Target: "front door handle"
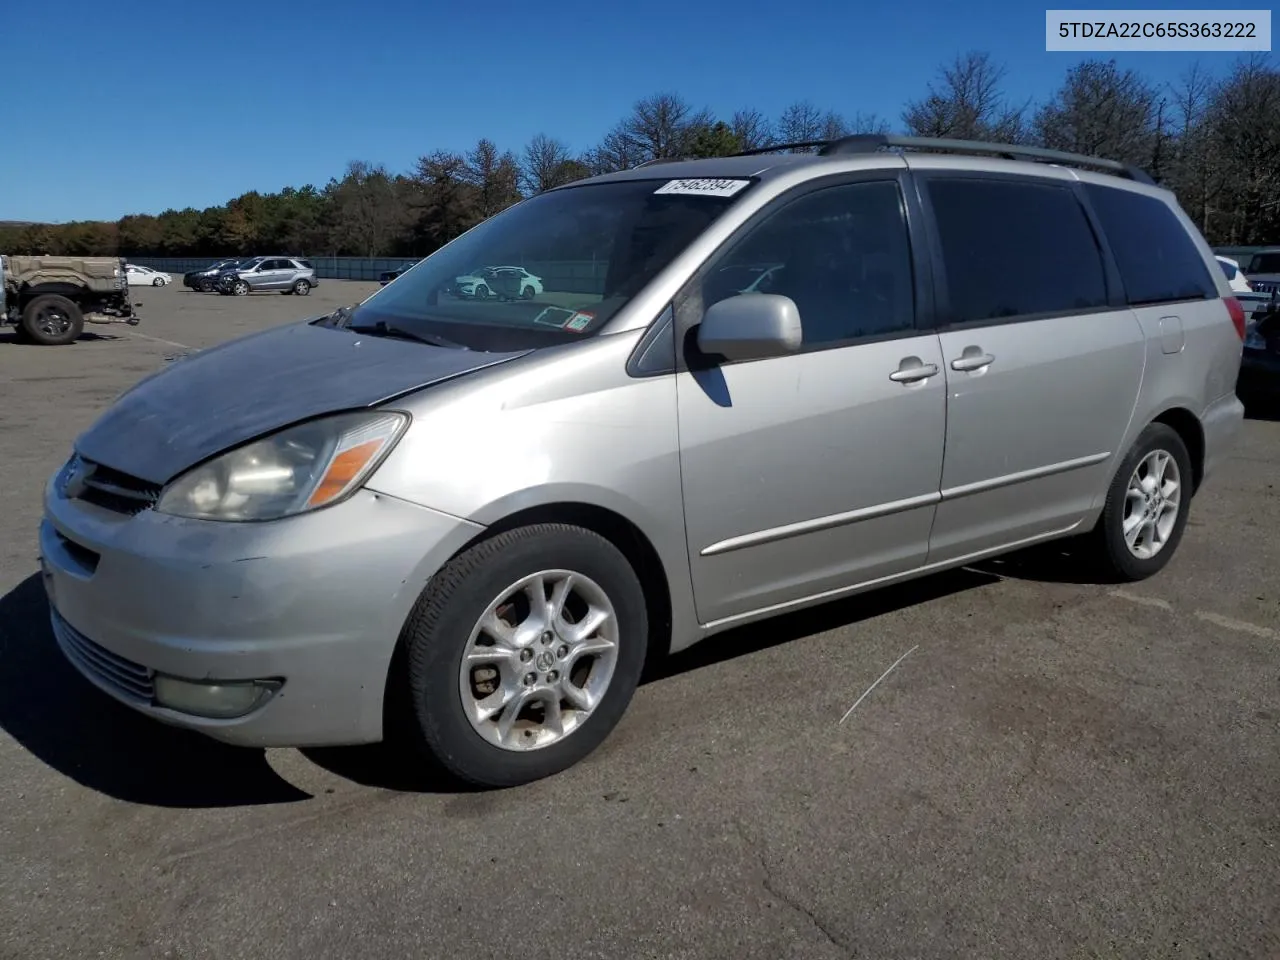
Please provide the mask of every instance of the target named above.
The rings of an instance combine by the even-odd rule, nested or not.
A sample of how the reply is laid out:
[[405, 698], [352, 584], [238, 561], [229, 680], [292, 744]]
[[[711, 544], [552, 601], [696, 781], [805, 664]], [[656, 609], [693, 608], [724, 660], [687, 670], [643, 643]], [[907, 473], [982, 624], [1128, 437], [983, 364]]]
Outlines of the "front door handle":
[[925, 364], [917, 357], [912, 356], [903, 359], [898, 369], [888, 375], [891, 380], [900, 383], [912, 383], [924, 380], [934, 376], [939, 372], [936, 364]]
[[964, 349], [961, 356], [951, 362], [951, 368], [957, 371], [966, 372], [975, 371], [989, 366], [995, 359], [994, 355], [984, 352], [978, 347], [971, 346]]

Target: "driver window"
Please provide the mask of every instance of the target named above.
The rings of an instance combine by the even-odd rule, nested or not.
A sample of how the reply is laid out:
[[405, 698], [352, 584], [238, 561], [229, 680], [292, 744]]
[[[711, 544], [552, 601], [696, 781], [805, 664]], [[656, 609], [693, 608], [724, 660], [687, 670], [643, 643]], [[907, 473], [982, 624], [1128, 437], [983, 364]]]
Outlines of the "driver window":
[[705, 274], [702, 283], [702, 308], [737, 294], [768, 293], [788, 296], [798, 305], [805, 345], [829, 344], [911, 330], [914, 325], [914, 291], [910, 249], [903, 202], [896, 181], [874, 181], [824, 188], [786, 203], [742, 238]]

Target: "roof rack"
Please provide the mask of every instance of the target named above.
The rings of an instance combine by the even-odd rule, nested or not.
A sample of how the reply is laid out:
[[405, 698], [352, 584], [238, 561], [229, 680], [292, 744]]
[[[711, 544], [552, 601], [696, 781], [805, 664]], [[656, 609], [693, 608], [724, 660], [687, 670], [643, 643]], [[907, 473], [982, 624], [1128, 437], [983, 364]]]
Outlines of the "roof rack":
[[1153, 178], [1144, 170], [1136, 166], [1113, 160], [1031, 146], [956, 139], [901, 136], [886, 134], [858, 134], [827, 141], [807, 141], [769, 146], [741, 152], [737, 155], [753, 155], [805, 147], [819, 147], [818, 154], [822, 156], [873, 153], [885, 148], [945, 151], [960, 153], [994, 155], [1014, 160], [1050, 163], [1082, 167], [1093, 167], [1143, 183], [1154, 184]]

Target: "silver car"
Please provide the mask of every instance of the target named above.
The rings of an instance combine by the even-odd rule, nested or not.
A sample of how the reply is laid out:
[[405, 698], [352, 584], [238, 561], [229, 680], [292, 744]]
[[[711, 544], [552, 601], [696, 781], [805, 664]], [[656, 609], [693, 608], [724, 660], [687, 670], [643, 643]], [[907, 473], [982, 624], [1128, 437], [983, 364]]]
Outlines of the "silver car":
[[243, 262], [219, 277], [218, 291], [228, 295], [244, 296], [252, 292], [270, 291], [305, 296], [317, 285], [315, 269], [309, 260], [283, 257], [259, 257], [247, 262]]
[[[1228, 452], [1244, 412], [1233, 391], [1242, 351], [1243, 317], [1210, 250], [1170, 193], [1122, 165], [1016, 147], [904, 140], [855, 136], [818, 151], [648, 165], [544, 192], [477, 226], [353, 308], [243, 338], [179, 361], [129, 390], [86, 431], [47, 487], [40, 543], [54, 633], [63, 652], [98, 687], [139, 711], [237, 745], [366, 744], [401, 731], [460, 778], [484, 785], [513, 785], [558, 772], [588, 755], [620, 720], [647, 662], [731, 627], [1058, 538], [1078, 537], [1101, 578], [1138, 580], [1159, 572], [1177, 548], [1194, 495]], [[537, 302], [458, 297], [454, 279], [478, 263], [524, 263], [545, 283]], [[770, 271], [768, 293], [755, 290], [743, 268]]]

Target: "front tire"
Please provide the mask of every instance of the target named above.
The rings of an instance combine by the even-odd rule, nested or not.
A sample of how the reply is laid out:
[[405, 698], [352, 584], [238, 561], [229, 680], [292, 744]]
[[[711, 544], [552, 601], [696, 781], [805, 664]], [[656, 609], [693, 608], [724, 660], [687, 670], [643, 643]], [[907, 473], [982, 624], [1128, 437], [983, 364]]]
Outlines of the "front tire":
[[250, 291], [249, 285], [246, 281], [238, 280], [232, 286], [231, 291], [234, 296], [246, 296]]
[[562, 524], [541, 524], [507, 531], [470, 548], [443, 567], [426, 587], [404, 629], [405, 675], [392, 681], [407, 684], [411, 734], [427, 754], [461, 780], [487, 787], [506, 787], [531, 782], [563, 771], [591, 754], [616, 726], [631, 699], [644, 665], [649, 630], [643, 589], [629, 562], [613, 544], [589, 530]]
[[1103, 512], [1092, 534], [1095, 557], [1106, 579], [1132, 582], [1152, 577], [1167, 564], [1178, 547], [1185, 528], [1192, 494], [1193, 470], [1188, 449], [1177, 431], [1163, 423], [1152, 423], [1144, 429], [1121, 464], [1109, 488]]
[[42, 345], [67, 345], [79, 338], [85, 322], [80, 307], [70, 299], [57, 295], [41, 295], [31, 300], [22, 312], [21, 330], [30, 341]]
[[155, 287], [161, 287], [165, 285], [164, 279], [158, 277], [153, 280], [152, 285]]

